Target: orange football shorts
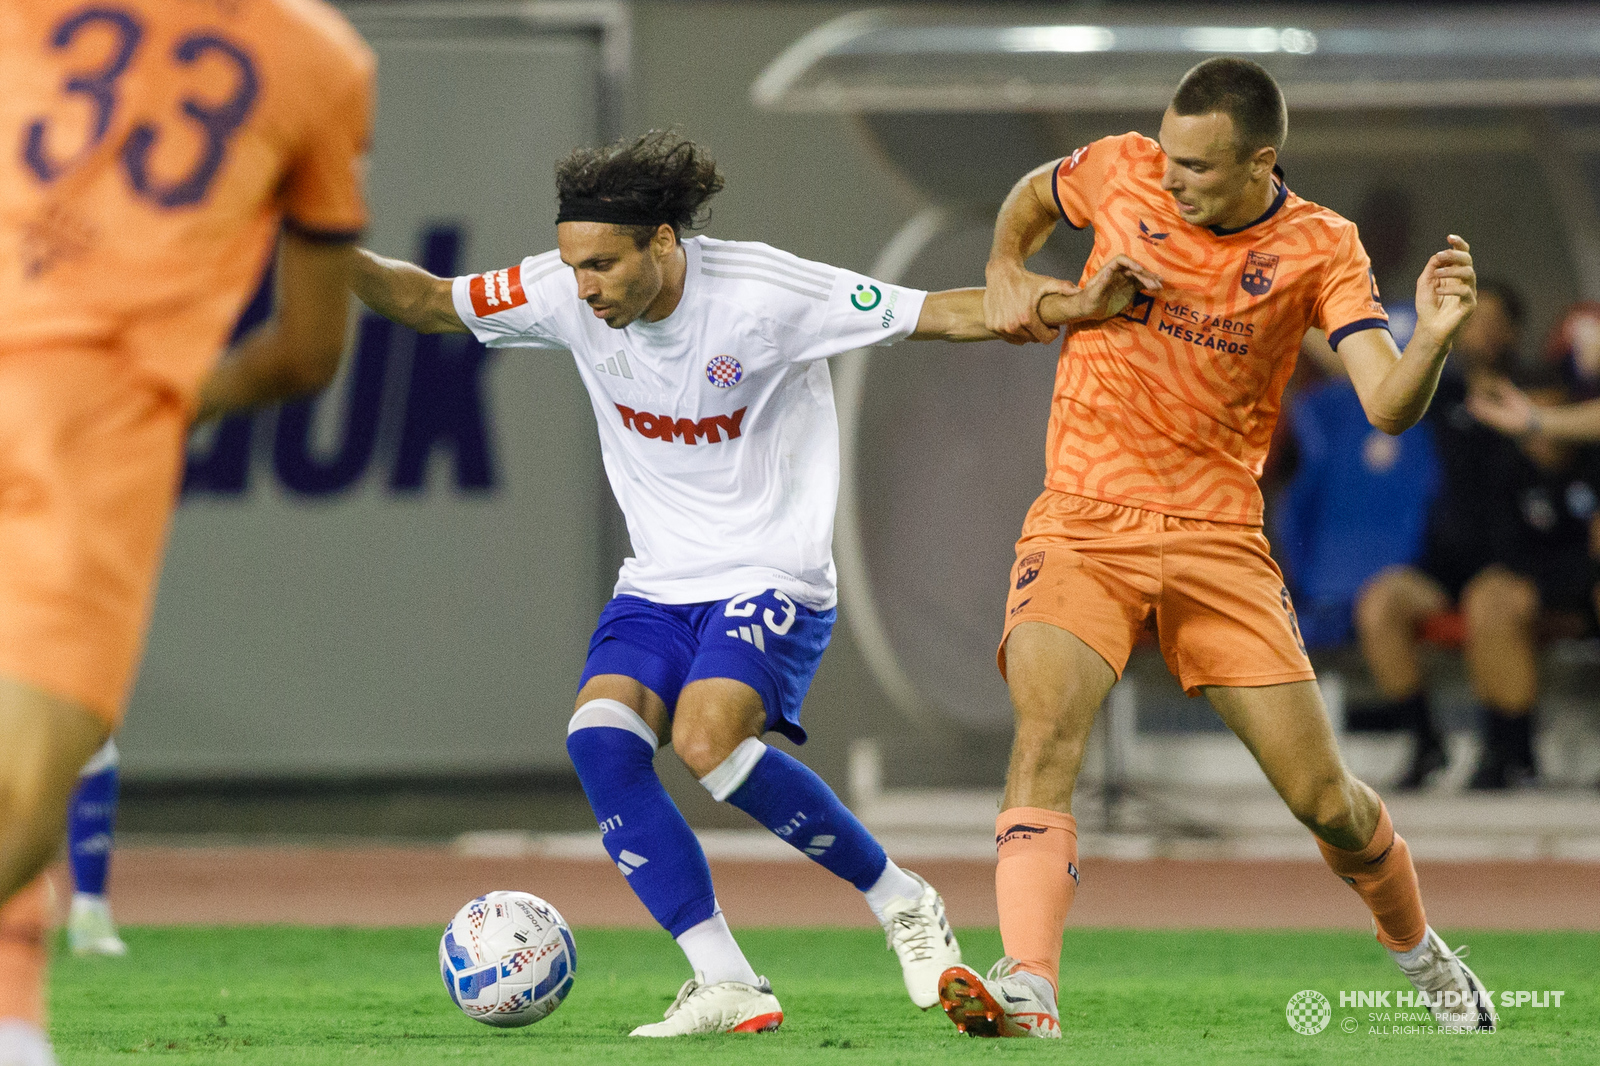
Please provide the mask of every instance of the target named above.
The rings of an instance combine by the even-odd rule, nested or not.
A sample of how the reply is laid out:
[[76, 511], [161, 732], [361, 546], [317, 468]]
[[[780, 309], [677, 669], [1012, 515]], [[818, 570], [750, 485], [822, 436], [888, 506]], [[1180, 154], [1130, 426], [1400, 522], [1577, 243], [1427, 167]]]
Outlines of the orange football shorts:
[[1005, 674], [1005, 642], [1014, 626], [1029, 621], [1045, 622], [1074, 634], [1106, 660], [1119, 678], [1152, 610], [1164, 659], [1187, 693], [1194, 696], [1202, 686], [1251, 687], [1314, 679], [1282, 573], [1269, 555], [1267, 539], [1257, 527], [1170, 516], [1046, 489], [1029, 509], [1016, 549], [1017, 559], [1010, 578], [1005, 629], [997, 656], [1000, 669]]
[[115, 348], [70, 348], [0, 352], [0, 674], [81, 704], [115, 728], [120, 722], [135, 674], [150, 614], [167, 530], [181, 475], [188, 412], [175, 394], [136, 372], [132, 359]]

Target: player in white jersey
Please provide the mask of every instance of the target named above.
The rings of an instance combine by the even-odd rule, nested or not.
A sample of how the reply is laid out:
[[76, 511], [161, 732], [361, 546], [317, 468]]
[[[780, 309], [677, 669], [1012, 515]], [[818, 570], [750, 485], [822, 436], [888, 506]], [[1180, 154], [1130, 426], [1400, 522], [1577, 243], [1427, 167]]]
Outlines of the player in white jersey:
[[[575, 152], [558, 167], [558, 250], [526, 258], [518, 266], [450, 280], [365, 252], [354, 289], [369, 308], [423, 332], [471, 331], [488, 346], [571, 350], [595, 408], [606, 474], [625, 515], [633, 549], [591, 640], [567, 747], [600, 826], [607, 851], [643, 903], [684, 949], [694, 973], [662, 1021], [633, 1030], [639, 1036], [776, 1029], [783, 1013], [766, 980], [756, 975], [721, 916], [702, 849], [655, 774], [652, 757], [667, 742], [716, 799], [736, 805], [820, 864], [861, 889], [898, 956], [912, 1002], [925, 1009], [937, 1002], [937, 976], [961, 957], [937, 891], [898, 866], [815, 773], [759, 737], [774, 730], [801, 744], [800, 706], [830, 635], [837, 601], [831, 543], [839, 473], [837, 426], [826, 357], [902, 339], [986, 340], [980, 288], [927, 294], [796, 257], [764, 244], [684, 237], [723, 182], [701, 148], [668, 134], [652, 133], [632, 143]], [[1132, 292], [1120, 262], [1075, 297], [1084, 307]]]

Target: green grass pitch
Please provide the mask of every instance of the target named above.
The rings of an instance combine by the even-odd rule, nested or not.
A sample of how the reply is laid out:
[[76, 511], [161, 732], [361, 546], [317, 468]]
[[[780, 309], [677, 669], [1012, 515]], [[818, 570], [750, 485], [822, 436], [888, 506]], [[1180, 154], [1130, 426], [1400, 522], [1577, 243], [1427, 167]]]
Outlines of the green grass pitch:
[[[1563, 990], [1561, 1007], [1502, 1009], [1502, 1031], [1489, 1037], [1370, 1033], [1370, 1011], [1339, 1007], [1338, 991], [1408, 988], [1372, 938], [1354, 933], [1070, 930], [1064, 954], [1062, 1041], [981, 1041], [959, 1036], [937, 1009], [923, 1015], [910, 1006], [880, 935], [858, 930], [742, 931], [741, 939], [756, 968], [770, 977], [787, 1015], [777, 1034], [633, 1042], [626, 1035], [631, 1026], [658, 1018], [687, 974], [675, 945], [661, 932], [579, 929], [579, 977], [567, 1002], [550, 1019], [521, 1030], [495, 1030], [467, 1019], [449, 1002], [436, 971], [437, 929], [320, 930], [295, 927], [127, 929], [128, 959], [58, 959], [53, 974], [53, 1034], [62, 1066], [121, 1064], [144, 1057], [176, 1063], [274, 1064], [409, 1064], [748, 1063], [916, 1064], [1029, 1060], [1080, 1063], [1352, 1063], [1600, 1062], [1600, 934], [1486, 933], [1450, 938], [1471, 940], [1476, 968], [1492, 990]], [[1313, 1037], [1289, 1029], [1284, 1008], [1292, 994], [1310, 987], [1333, 1002], [1332, 1025]], [[967, 930], [961, 935], [968, 960], [986, 966], [1000, 951], [995, 930]]]

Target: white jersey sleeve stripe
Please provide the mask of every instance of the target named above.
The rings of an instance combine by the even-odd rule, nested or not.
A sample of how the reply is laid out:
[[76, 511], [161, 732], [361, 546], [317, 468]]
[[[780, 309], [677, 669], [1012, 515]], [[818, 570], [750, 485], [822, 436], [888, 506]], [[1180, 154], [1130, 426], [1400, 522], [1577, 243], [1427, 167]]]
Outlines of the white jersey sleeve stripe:
[[702, 257], [702, 264], [727, 269], [759, 270], [774, 274], [796, 282], [824, 289], [832, 288], [833, 275], [817, 275], [788, 268], [784, 264], [756, 259], [729, 259], [707, 254]]
[[[724, 265], [762, 265], [779, 272], [793, 275], [823, 285], [831, 284], [833, 275], [826, 271], [814, 268], [793, 257], [785, 258], [761, 251], [722, 247], [702, 253], [706, 262], [720, 262]], [[736, 262], [740, 259], [754, 260], [754, 264]]]
[[570, 269], [567, 265], [558, 259], [552, 264], [525, 278], [524, 285], [529, 286], [536, 284], [540, 281], [563, 270]]
[[724, 271], [714, 270], [702, 265], [701, 274], [719, 278], [757, 280], [794, 292], [807, 298], [824, 302], [828, 299], [828, 292], [807, 288], [772, 275], [750, 271]]

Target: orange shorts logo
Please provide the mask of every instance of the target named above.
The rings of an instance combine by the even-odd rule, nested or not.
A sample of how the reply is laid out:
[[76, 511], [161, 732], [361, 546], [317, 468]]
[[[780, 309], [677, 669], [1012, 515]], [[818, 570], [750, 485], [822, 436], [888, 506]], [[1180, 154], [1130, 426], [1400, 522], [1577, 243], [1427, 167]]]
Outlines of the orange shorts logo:
[[521, 283], [521, 265], [473, 276], [469, 283], [469, 293], [474, 312], [481, 318], [523, 305], [528, 302]]
[[1045, 562], [1045, 556], [1043, 552], [1028, 555], [1018, 563], [1015, 589], [1020, 590], [1032, 583], [1039, 575]]

